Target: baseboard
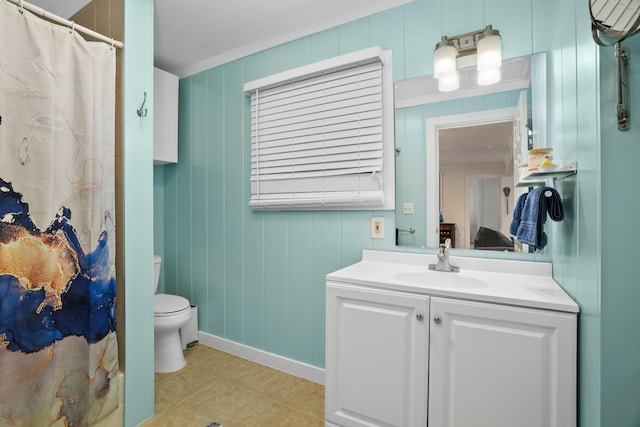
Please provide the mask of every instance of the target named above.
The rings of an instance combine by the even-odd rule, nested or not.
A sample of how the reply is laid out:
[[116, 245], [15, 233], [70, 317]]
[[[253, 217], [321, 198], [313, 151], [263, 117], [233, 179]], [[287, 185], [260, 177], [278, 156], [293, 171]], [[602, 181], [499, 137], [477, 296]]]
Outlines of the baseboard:
[[325, 373], [324, 369], [255, 348], [207, 333], [198, 331], [199, 343], [234, 355], [287, 373], [320, 384], [324, 385], [325, 379]]

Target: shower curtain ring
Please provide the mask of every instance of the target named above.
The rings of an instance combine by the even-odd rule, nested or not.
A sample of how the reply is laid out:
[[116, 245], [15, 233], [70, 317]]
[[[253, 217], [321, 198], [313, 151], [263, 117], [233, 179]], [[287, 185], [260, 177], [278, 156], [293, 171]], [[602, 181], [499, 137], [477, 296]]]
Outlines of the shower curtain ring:
[[144, 92], [144, 97], [143, 101], [141, 105], [137, 110], [137, 115], [140, 117], [146, 117], [147, 115], [147, 108], [144, 108], [144, 106], [146, 102], [147, 92]]
[[75, 29], [75, 22], [73, 21], [71, 21], [71, 27], [69, 33], [69, 34], [73, 34], [73, 33]]
[[19, 5], [19, 11], [22, 15], [24, 12], [23, 0], [20, 0]]

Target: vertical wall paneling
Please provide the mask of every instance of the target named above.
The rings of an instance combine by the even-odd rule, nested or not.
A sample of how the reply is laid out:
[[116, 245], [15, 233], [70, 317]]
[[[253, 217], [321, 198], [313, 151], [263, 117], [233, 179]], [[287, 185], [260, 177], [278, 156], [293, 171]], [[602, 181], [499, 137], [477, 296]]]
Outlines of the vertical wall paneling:
[[[154, 231], [154, 242], [153, 240], [154, 253], [164, 258], [165, 239], [164, 228], [164, 210], [165, 202], [164, 198], [165, 180], [164, 175], [165, 169], [161, 166], [154, 166], [153, 173], [153, 207], [154, 215], [153, 219]], [[164, 269], [161, 268], [159, 284], [159, 289], [164, 289]]]
[[[244, 330], [245, 344], [258, 348], [264, 348], [265, 342], [264, 328], [248, 325], [264, 325], [265, 308], [264, 303], [265, 299], [264, 276], [264, 212], [254, 212], [246, 206], [243, 210], [244, 220], [244, 262], [246, 266], [244, 281]], [[243, 164], [248, 166], [245, 173], [249, 173], [251, 136], [250, 125], [250, 97], [245, 95], [243, 105], [243, 148]], [[257, 54], [246, 58], [242, 61], [244, 81], [251, 81], [264, 76], [263, 54]], [[243, 187], [243, 200], [247, 200], [250, 196], [250, 189], [245, 177]]]
[[243, 111], [245, 102], [245, 95], [243, 91], [242, 61], [235, 61], [224, 66], [224, 98], [225, 102], [224, 131], [224, 151], [225, 173], [224, 202], [222, 208], [224, 212], [224, 244], [225, 266], [225, 334], [227, 338], [239, 342], [243, 342], [244, 316], [244, 270], [245, 266], [243, 258], [243, 210], [249, 208], [243, 197], [243, 191], [249, 175], [245, 172], [248, 165], [243, 163], [244, 155], [243, 133], [245, 128]]
[[188, 107], [184, 113], [179, 110], [179, 141], [188, 140], [188, 144], [178, 142], [178, 159], [189, 159], [185, 161], [181, 161], [176, 169], [176, 183], [177, 187], [176, 200], [176, 212], [177, 216], [176, 231], [176, 248], [175, 269], [176, 273], [175, 282], [165, 284], [170, 293], [176, 292], [190, 299], [192, 282], [192, 240], [191, 205], [192, 191], [191, 170], [193, 166], [191, 162], [192, 136], [192, 126], [195, 121], [202, 120], [201, 112], [194, 111], [193, 106], [194, 80], [190, 79], [184, 90], [179, 90], [179, 96], [180, 104]]
[[[442, 11], [442, 23], [443, 35], [452, 36], [478, 30], [484, 27], [484, 13], [483, 6], [488, 7], [488, 3], [494, 3], [474, 0], [462, 0], [454, 2], [444, 0], [440, 0]], [[513, 2], [519, 5], [529, 3], [524, 1]]]
[[[340, 229], [341, 247], [341, 264], [345, 266], [351, 264], [360, 260], [362, 249], [368, 249], [371, 247], [370, 228], [370, 218], [373, 216], [371, 211], [345, 211], [341, 213]], [[388, 238], [388, 230], [384, 235]]]
[[265, 350], [278, 354], [286, 355], [287, 343], [287, 276], [286, 271], [288, 267], [286, 254], [288, 249], [287, 244], [287, 214], [280, 214], [273, 212], [264, 212], [264, 240], [265, 244], [264, 255], [264, 270], [265, 292], [264, 308], [265, 312], [264, 330], [265, 338]]
[[290, 69], [311, 63], [312, 47], [312, 37], [305, 37], [289, 42], [286, 46], [286, 69]]
[[316, 62], [338, 56], [340, 55], [339, 44], [339, 39], [340, 35], [338, 27], [334, 28], [317, 33], [311, 36], [311, 62]]
[[322, 211], [313, 213], [313, 223], [312, 250], [313, 254], [312, 281], [312, 310], [311, 314], [312, 338], [312, 357], [310, 363], [316, 366], [324, 366], [325, 352], [325, 285], [327, 272], [334, 271], [342, 267], [341, 260], [340, 229], [335, 225], [340, 223], [340, 212]]
[[403, 20], [403, 13], [401, 8], [396, 8], [385, 12], [377, 14], [370, 17], [370, 42], [371, 46], [380, 46], [385, 50], [389, 49], [392, 50], [393, 64], [393, 75], [394, 81], [397, 80], [405, 79], [404, 65], [404, 43]]
[[[151, 260], [153, 255], [153, 151], [153, 114], [141, 119], [136, 113], [145, 92], [153, 94], [153, 0], [142, 0], [133, 2], [124, 2], [124, 73], [123, 125], [124, 133], [123, 156], [124, 254], [124, 282], [117, 285], [125, 287], [124, 300], [117, 303], [124, 304], [125, 336], [117, 338], [125, 342], [124, 426], [137, 426], [153, 415], [154, 406], [153, 337], [153, 269]], [[167, 228], [172, 229], [175, 224], [169, 224]]]
[[[536, 52], [533, 48], [533, 21], [532, 16], [533, 10], [532, 3], [536, 2], [536, 7], [543, 2], [532, 0], [521, 2], [516, 2], [508, 0], [497, 0], [484, 3], [485, 7], [482, 16], [483, 21], [477, 29], [483, 28], [487, 25], [492, 25], [495, 29], [499, 30], [504, 41], [502, 48], [503, 57], [516, 57]], [[512, 43], [507, 41], [518, 39], [518, 43]], [[518, 20], [513, 18], [518, 16]]]
[[547, 55], [549, 145], [553, 147], [555, 160], [562, 163], [578, 160], [579, 174], [560, 183], [558, 188], [565, 204], [568, 218], [552, 231], [558, 231], [558, 238], [554, 238], [550, 246], [554, 267], [554, 277], [576, 300], [580, 306], [578, 348], [579, 405], [578, 410], [579, 426], [593, 427], [608, 425], [624, 425], [616, 422], [605, 422], [601, 417], [601, 400], [605, 394], [600, 387], [602, 355], [601, 328], [602, 311], [600, 305], [600, 206], [607, 206], [599, 201], [601, 192], [599, 177], [601, 173], [598, 100], [599, 96], [597, 77], [599, 60], [596, 47], [591, 37], [587, 9], [571, 2], [547, 2], [548, 14], [540, 19], [548, 22]]
[[206, 185], [207, 236], [208, 264], [208, 294], [207, 299], [208, 311], [198, 311], [201, 323], [199, 326], [201, 330], [207, 331], [218, 336], [224, 336], [225, 304], [225, 289], [224, 212], [222, 208], [224, 204], [225, 170], [224, 153], [224, 119], [225, 113], [224, 90], [224, 74], [222, 66], [206, 72], [207, 84], [207, 114], [205, 118], [207, 139], [206, 162], [207, 166]]
[[208, 214], [207, 169], [207, 124], [209, 115], [207, 97], [207, 73], [201, 73], [193, 77], [191, 89], [191, 109], [193, 113], [192, 117], [198, 117], [191, 124], [190, 162], [191, 166], [190, 188], [191, 196], [190, 212], [191, 236], [191, 268], [192, 274], [190, 291], [182, 293], [188, 295], [190, 301], [198, 301], [199, 308], [198, 313], [202, 312], [206, 313], [210, 311], [208, 305], [208, 250], [207, 233], [208, 223], [207, 218]]
[[[288, 267], [286, 254], [287, 250], [287, 213], [264, 212], [264, 279], [265, 297], [264, 301], [265, 319], [263, 327], [265, 338], [265, 350], [277, 354], [286, 355], [287, 347], [287, 294], [286, 271]], [[286, 51], [285, 46], [278, 46], [264, 52], [264, 76], [277, 73], [286, 69]]]
[[[403, 23], [404, 66], [405, 74], [404, 78], [408, 79], [422, 76], [432, 74], [433, 70], [433, 57], [432, 53], [436, 43], [440, 40], [443, 34], [441, 26], [436, 24], [437, 20], [431, 20], [434, 24], [425, 25], [425, 21], [430, 17], [441, 15], [440, 2], [432, 1], [434, 2], [415, 1], [408, 4], [402, 9], [403, 13]], [[401, 78], [396, 76], [395, 81]]]
[[316, 255], [313, 251], [313, 212], [292, 212], [288, 214], [287, 233], [288, 258], [287, 262], [288, 268], [286, 272], [287, 292], [287, 356], [310, 364], [312, 358], [312, 335], [313, 289], [313, 261]]
[[[176, 267], [178, 240], [176, 223], [178, 222], [178, 207], [176, 201], [178, 192], [177, 171], [177, 167], [175, 164], [155, 166], [164, 170], [163, 176], [164, 180], [164, 207], [162, 216], [165, 224], [164, 239], [164, 247], [158, 251], [162, 258], [160, 283], [158, 290], [165, 293], [176, 293], [177, 273]], [[159, 240], [156, 241], [154, 236], [154, 244], [158, 249]], [[171, 228], [167, 228], [166, 224], [171, 224]]]
[[[575, 255], [567, 261], [572, 263], [563, 269], [564, 275], [562, 284], [566, 283], [566, 289], [579, 301], [581, 310], [579, 327], [579, 365], [578, 369], [580, 399], [579, 412], [579, 421], [585, 426], [610, 425], [605, 423], [599, 424], [600, 409], [601, 383], [597, 367], [601, 364], [600, 290], [602, 283], [600, 265], [606, 263], [604, 258], [601, 262], [603, 229], [600, 224], [603, 213], [595, 214], [608, 205], [604, 201], [600, 177], [603, 172], [601, 164], [601, 140], [598, 136], [600, 129], [600, 120], [606, 116], [606, 112], [599, 113], [592, 106], [602, 96], [597, 92], [607, 91], [606, 87], [598, 91], [599, 83], [599, 70], [593, 65], [601, 62], [598, 53], [599, 49], [588, 35], [576, 40], [577, 50], [577, 94], [580, 98], [577, 107], [578, 127], [574, 153], [577, 157], [581, 174], [563, 183], [563, 192], [570, 208], [568, 215], [572, 216], [571, 226], [563, 231], [568, 244], [564, 252]], [[577, 11], [578, 28], [581, 34], [587, 33], [589, 24], [588, 10], [584, 8]], [[607, 391], [607, 395], [618, 396], [614, 391]], [[564, 152], [565, 159], [572, 153]], [[638, 378], [632, 376], [633, 381], [638, 382]]]
[[[622, 43], [630, 51], [631, 125], [627, 132], [618, 132], [615, 117], [614, 51], [612, 47], [598, 49], [601, 60], [601, 124], [602, 142], [601, 157], [602, 171], [600, 175], [602, 188], [601, 195], [602, 216], [601, 227], [602, 282], [600, 287], [601, 321], [601, 355], [602, 359], [601, 390], [602, 405], [601, 414], [602, 425], [631, 427], [640, 425], [640, 407], [637, 402], [640, 391], [640, 340], [637, 317], [640, 294], [637, 277], [639, 229], [636, 225], [640, 203], [634, 191], [639, 181], [637, 175], [637, 160], [640, 155], [640, 96], [640, 37], [635, 36]], [[589, 189], [584, 189], [587, 198]]]
[[365, 18], [347, 23], [339, 27], [339, 46], [340, 54], [344, 54], [366, 48], [371, 46], [369, 40], [369, 19]]

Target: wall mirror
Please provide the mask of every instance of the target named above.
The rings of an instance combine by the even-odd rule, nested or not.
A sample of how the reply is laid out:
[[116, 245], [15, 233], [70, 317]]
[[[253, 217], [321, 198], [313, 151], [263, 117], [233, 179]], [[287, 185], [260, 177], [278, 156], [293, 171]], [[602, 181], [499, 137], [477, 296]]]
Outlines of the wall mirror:
[[518, 179], [518, 164], [525, 162], [528, 148], [546, 146], [546, 61], [544, 52], [534, 55], [503, 61], [501, 83], [489, 86], [477, 86], [474, 68], [461, 69], [460, 89], [450, 92], [439, 92], [436, 80], [431, 76], [427, 76], [395, 82], [396, 130], [396, 241], [397, 245], [434, 248], [446, 237], [451, 237], [456, 249], [465, 249], [518, 252], [524, 249], [510, 246], [509, 226], [515, 201], [527, 189], [516, 186]]

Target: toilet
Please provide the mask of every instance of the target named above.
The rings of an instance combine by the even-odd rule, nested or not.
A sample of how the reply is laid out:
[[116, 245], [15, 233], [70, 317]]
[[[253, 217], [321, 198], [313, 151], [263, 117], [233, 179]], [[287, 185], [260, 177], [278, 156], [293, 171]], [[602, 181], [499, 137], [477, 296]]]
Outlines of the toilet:
[[153, 260], [154, 268], [154, 371], [158, 373], [166, 373], [178, 371], [187, 365], [183, 353], [179, 330], [188, 323], [192, 315], [191, 307], [189, 301], [181, 296], [157, 293], [162, 257], [156, 255]]

